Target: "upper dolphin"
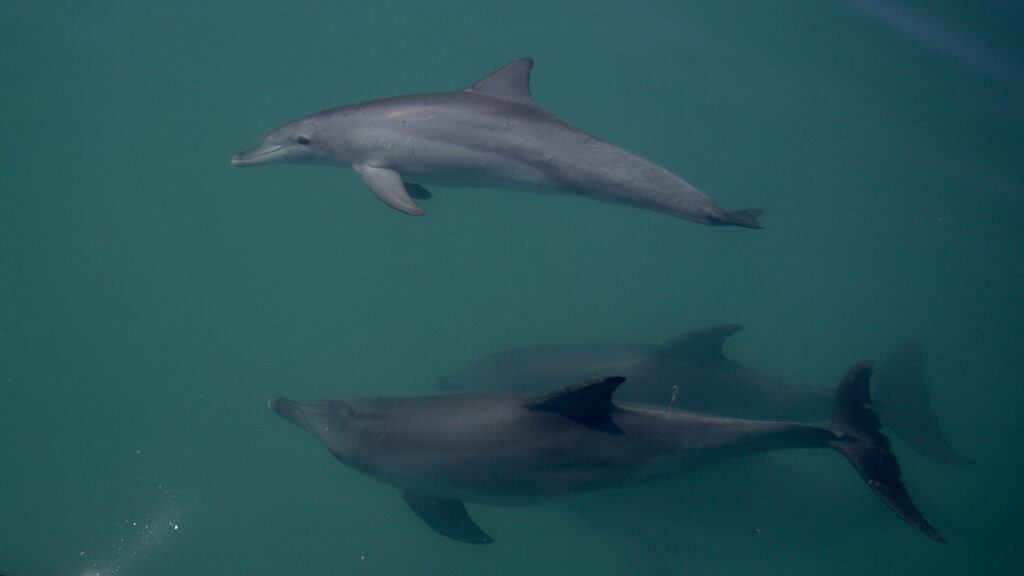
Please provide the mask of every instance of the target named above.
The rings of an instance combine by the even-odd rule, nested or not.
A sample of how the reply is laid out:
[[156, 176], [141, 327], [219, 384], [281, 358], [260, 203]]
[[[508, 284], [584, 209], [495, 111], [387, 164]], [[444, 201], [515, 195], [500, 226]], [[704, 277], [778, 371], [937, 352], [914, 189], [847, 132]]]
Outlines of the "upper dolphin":
[[651, 162], [586, 133], [537, 106], [530, 95], [529, 76], [534, 61], [527, 57], [510, 63], [466, 89], [455, 92], [394, 97], [328, 110], [285, 124], [266, 135], [257, 147], [235, 155], [230, 162], [238, 167], [274, 163], [322, 163], [351, 165], [375, 195], [394, 209], [417, 216], [424, 212], [410, 196], [409, 189], [422, 193], [421, 184], [492, 186], [584, 195], [602, 201], [647, 208], [703, 224], [760, 227], [757, 218], [761, 210], [727, 211], [686, 181]]

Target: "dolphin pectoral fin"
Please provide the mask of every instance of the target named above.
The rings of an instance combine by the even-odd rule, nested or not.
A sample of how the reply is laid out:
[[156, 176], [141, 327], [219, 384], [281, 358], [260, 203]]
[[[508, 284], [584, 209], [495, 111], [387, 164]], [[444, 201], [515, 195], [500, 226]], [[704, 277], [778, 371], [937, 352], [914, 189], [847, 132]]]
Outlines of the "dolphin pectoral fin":
[[404, 185], [410, 197], [423, 200], [433, 198], [432, 194], [427, 189], [420, 185], [415, 183], [405, 182]]
[[410, 215], [421, 215], [425, 213], [408, 194], [399, 172], [390, 169], [374, 167], [363, 164], [357, 164], [352, 166], [373, 193], [381, 200], [394, 209]]
[[494, 542], [491, 538], [471, 520], [461, 501], [407, 492], [402, 492], [403, 498], [416, 515], [435, 531], [447, 537], [463, 542], [477, 544], [484, 544]]
[[903, 520], [927, 536], [940, 542], [947, 542], [923, 517], [914, 504], [900, 478], [901, 472], [898, 462], [890, 449], [889, 439], [879, 431], [881, 426], [880, 421], [872, 408], [869, 387], [871, 375], [871, 362], [861, 362], [850, 369], [838, 387], [833, 400], [833, 418], [830, 428], [835, 437], [828, 442], [830, 446], [845, 456], [878, 497]]
[[949, 465], [965, 465], [973, 463], [971, 459], [956, 452], [944, 435], [937, 416], [931, 409], [929, 395], [925, 384], [921, 362], [922, 348], [920, 343], [912, 341], [905, 343], [889, 356], [877, 379], [874, 394], [876, 409], [887, 427], [891, 429], [916, 452], [934, 461]]

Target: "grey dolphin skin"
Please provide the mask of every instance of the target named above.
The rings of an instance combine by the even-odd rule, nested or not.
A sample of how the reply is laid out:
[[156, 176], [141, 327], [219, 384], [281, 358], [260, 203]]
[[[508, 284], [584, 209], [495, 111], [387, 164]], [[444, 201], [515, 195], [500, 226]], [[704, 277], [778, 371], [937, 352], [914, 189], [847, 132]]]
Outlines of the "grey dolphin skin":
[[658, 406], [615, 404], [611, 397], [624, 378], [614, 377], [583, 383], [540, 397], [493, 394], [466, 394], [421, 397], [317, 400], [305, 404], [282, 398], [271, 399], [269, 408], [312, 434], [342, 463], [398, 489], [417, 516], [438, 533], [468, 543], [488, 543], [492, 539], [470, 519], [463, 501], [502, 505], [527, 505], [593, 491], [615, 489], [679, 475], [718, 461], [780, 449], [831, 448], [845, 456], [876, 494], [902, 519], [934, 540], [945, 541], [919, 513], [900, 479], [900, 470], [873, 410], [868, 390], [871, 373], [870, 361], [853, 366], [835, 391], [830, 429], [805, 424], [724, 418]]
[[[826, 420], [831, 402], [831, 390], [825, 386], [813, 385], [774, 375], [728, 358], [722, 350], [726, 341], [743, 327], [737, 324], [724, 324], [693, 330], [663, 345], [624, 343], [549, 345], [514, 348], [489, 355], [461, 371], [439, 377], [435, 383], [441, 390], [480, 391], [535, 394], [609, 374], [620, 374], [631, 383], [616, 394], [621, 400], [673, 406], [695, 411], [733, 417], [811, 422]], [[916, 451], [936, 461], [947, 464], [963, 464], [971, 461], [957, 454], [946, 439], [930, 404], [922, 373], [920, 343], [906, 343], [888, 357], [877, 379], [875, 406], [883, 421]]]
[[761, 210], [726, 211], [695, 187], [659, 166], [578, 129], [537, 106], [530, 95], [529, 75], [534, 61], [525, 58], [510, 63], [466, 89], [448, 93], [401, 96], [333, 109], [285, 124], [266, 135], [257, 147], [235, 155], [230, 162], [238, 167], [277, 163], [318, 163], [351, 165], [376, 196], [394, 209], [414, 216], [424, 213], [409, 194], [427, 196], [421, 185], [491, 186], [580, 195], [599, 200], [658, 211], [703, 224], [760, 228], [757, 218]]

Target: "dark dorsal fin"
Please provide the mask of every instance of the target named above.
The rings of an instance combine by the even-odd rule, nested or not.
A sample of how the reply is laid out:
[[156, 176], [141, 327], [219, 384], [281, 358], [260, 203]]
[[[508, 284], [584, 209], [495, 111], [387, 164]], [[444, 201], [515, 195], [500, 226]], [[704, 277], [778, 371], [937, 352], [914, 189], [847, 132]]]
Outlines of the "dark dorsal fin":
[[623, 433], [614, 423], [611, 417], [615, 407], [611, 399], [613, 392], [626, 379], [622, 377], [610, 377], [578, 384], [548, 395], [536, 399], [528, 403], [527, 409], [538, 411], [553, 412], [587, 427], [600, 431], [618, 434]]
[[689, 332], [669, 342], [658, 350], [658, 356], [714, 362], [726, 362], [722, 348], [727, 339], [743, 327], [738, 324], [726, 324], [703, 328]]
[[530, 94], [529, 77], [533, 64], [533, 60], [529, 58], [524, 58], [510, 63], [477, 82], [468, 90], [474, 92], [525, 105], [535, 105]]

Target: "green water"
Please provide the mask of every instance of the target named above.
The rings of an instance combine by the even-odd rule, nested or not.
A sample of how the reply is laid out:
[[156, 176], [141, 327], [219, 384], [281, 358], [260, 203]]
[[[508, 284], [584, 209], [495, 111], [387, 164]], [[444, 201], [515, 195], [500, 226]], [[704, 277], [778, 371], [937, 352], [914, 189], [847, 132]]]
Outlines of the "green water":
[[[4, 0], [0, 7], [0, 571], [4, 576], [215, 574], [643, 574], [823, 574], [1016, 574], [1024, 570], [1018, 551], [1022, 435], [1024, 150], [1024, 8], [1016, 2], [666, 2], [634, 1], [562, 2], [36, 2]], [[470, 505], [472, 515], [498, 542], [477, 548], [445, 540], [421, 525], [392, 490], [336, 463], [313, 441], [266, 410], [266, 399], [433, 393], [433, 378], [512, 345], [586, 341], [663, 341], [692, 328], [727, 321], [746, 326], [729, 345], [730, 356], [775, 372], [831, 386], [855, 360], [881, 358], [904, 338], [920, 338], [934, 406], [955, 446], [978, 462], [962, 469], [933, 464], [896, 443], [908, 486], [926, 516], [951, 542], [937, 545], [883, 512], [811, 547], [798, 544], [808, 527], [780, 522], [781, 543], [759, 546], [710, 534], [732, 507], [705, 497], [699, 514], [676, 518], [627, 502], [607, 503], [668, 539], [652, 543], [634, 528], [615, 531], [558, 506], [506, 509]], [[534, 58], [533, 96], [540, 105], [580, 127], [670, 168], [729, 208], [763, 207], [764, 231], [705, 227], [650, 212], [579, 199], [494, 190], [436, 188], [420, 219], [398, 214], [373, 197], [351, 171], [319, 167], [232, 168], [227, 161], [279, 124], [325, 108], [399, 94], [459, 89], [523, 55]], [[843, 485], [833, 497], [776, 502], [778, 515], [844, 526], [847, 488], [863, 489], [852, 470], [833, 454], [780, 454], [783, 464], [802, 467], [813, 486]], [[737, 477], [747, 494], [759, 490], [757, 478]], [[687, 498], [687, 478], [678, 479], [678, 497]]]

